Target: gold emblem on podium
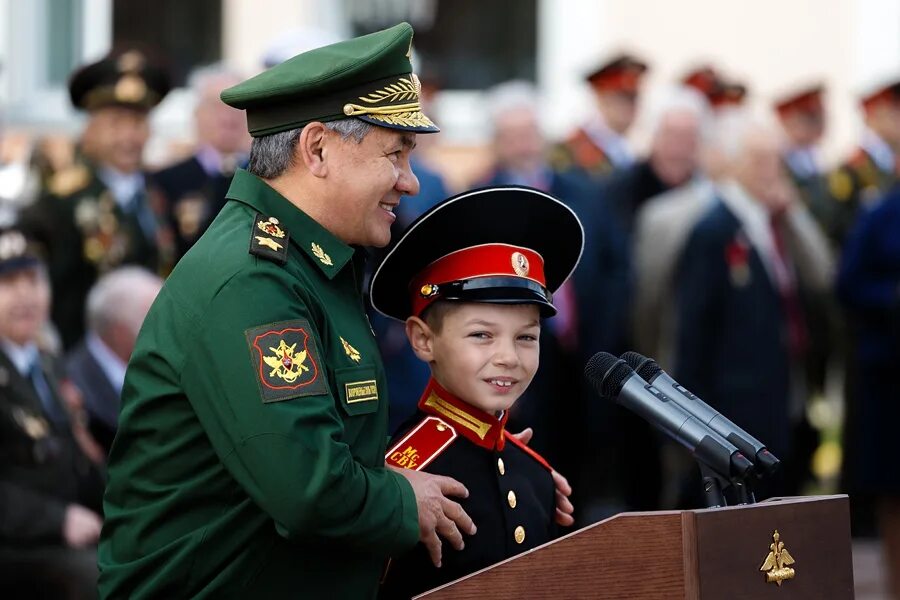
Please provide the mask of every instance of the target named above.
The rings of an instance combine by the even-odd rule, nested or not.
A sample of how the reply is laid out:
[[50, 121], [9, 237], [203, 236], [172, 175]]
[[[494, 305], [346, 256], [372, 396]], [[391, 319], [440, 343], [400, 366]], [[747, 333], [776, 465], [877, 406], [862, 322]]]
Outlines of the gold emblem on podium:
[[773, 543], [769, 545], [770, 551], [759, 570], [766, 573], [766, 583], [775, 583], [780, 587], [783, 581], [795, 578], [795, 570], [787, 565], [794, 565], [795, 561], [785, 546], [784, 542], [780, 541], [780, 534], [776, 529], [773, 534]]

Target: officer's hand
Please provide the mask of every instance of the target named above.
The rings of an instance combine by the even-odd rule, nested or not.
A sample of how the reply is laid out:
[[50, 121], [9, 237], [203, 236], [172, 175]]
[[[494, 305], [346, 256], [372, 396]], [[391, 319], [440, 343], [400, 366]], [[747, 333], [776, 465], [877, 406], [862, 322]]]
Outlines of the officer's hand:
[[426, 547], [435, 566], [440, 567], [442, 554], [441, 542], [439, 535], [449, 541], [456, 550], [463, 550], [464, 543], [461, 531], [469, 535], [474, 535], [476, 531], [474, 523], [458, 503], [451, 500], [446, 496], [468, 497], [468, 490], [459, 482], [452, 478], [416, 471], [391, 467], [405, 477], [413, 488], [417, 503], [420, 532], [420, 540]]
[[74, 548], [82, 548], [96, 544], [99, 539], [102, 525], [102, 520], [96, 513], [82, 506], [75, 504], [70, 504], [66, 509], [63, 530], [63, 536], [68, 546]]
[[[561, 526], [570, 526], [574, 524], [574, 517], [573, 519], [574, 508], [569, 498], [573, 491], [566, 478], [553, 469], [552, 476], [556, 491], [556, 509], [555, 522]], [[517, 434], [513, 434], [519, 441], [527, 445], [533, 436], [533, 431], [530, 427]]]

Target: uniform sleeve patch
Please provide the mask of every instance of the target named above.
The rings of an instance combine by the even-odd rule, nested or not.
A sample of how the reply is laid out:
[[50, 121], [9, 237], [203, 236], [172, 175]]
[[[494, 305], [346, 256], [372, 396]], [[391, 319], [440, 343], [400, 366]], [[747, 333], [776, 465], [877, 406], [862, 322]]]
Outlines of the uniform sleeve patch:
[[249, 347], [253, 366], [256, 373], [263, 402], [273, 402], [305, 396], [328, 393], [311, 328], [308, 321], [304, 319], [296, 320], [266, 325], [249, 329], [245, 333]]
[[423, 420], [386, 452], [385, 459], [389, 465], [418, 471], [422, 469], [440, 455], [458, 436], [457, 432], [449, 425], [437, 417], [429, 416]]

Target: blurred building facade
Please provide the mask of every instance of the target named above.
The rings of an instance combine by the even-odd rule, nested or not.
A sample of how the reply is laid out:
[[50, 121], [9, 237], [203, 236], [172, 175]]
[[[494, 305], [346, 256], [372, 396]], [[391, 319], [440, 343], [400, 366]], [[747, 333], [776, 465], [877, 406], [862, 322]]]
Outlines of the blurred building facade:
[[[882, 73], [900, 68], [900, 4], [893, 0], [762, 0], [752, 3], [724, 3], [711, 0], [684, 0], [674, 3], [651, 0], [319, 0], [215, 0], [134, 2], [127, 0], [0, 0], [0, 99], [4, 127], [46, 133], [77, 132], [81, 123], [66, 98], [65, 79], [75, 65], [98, 58], [115, 46], [137, 44], [167, 61], [181, 89], [170, 95], [154, 117], [155, 137], [148, 150], [148, 163], [168, 163], [171, 150], [191, 143], [190, 94], [184, 87], [190, 69], [221, 61], [250, 74], [260, 70], [263, 56], [277, 38], [295, 31], [299, 48], [318, 39], [347, 37], [408, 19], [416, 27], [420, 72], [430, 72], [442, 89], [435, 103], [445, 146], [480, 146], [488, 137], [481, 106], [486, 88], [509, 79], [534, 79], [541, 93], [543, 119], [549, 138], [560, 138], [591, 111], [592, 98], [582, 78], [604, 55], [624, 48], [639, 53], [651, 66], [644, 104], [652, 104], [655, 90], [672, 83], [689, 67], [709, 60], [750, 83], [753, 103], [765, 107], [784, 87], [815, 78], [827, 83], [826, 103], [831, 117], [825, 145], [826, 157], [834, 161], [847, 152], [860, 129], [856, 99], [859, 88]], [[639, 122], [634, 136], [640, 148], [646, 129]]]

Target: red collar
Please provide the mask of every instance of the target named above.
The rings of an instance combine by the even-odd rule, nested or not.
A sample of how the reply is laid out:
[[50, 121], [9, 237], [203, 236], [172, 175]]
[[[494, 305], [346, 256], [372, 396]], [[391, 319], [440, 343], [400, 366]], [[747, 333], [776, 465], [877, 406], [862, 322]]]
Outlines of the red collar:
[[431, 378], [422, 395], [417, 407], [423, 412], [440, 417], [450, 422], [456, 431], [475, 444], [489, 450], [502, 450], [505, 444], [505, 425], [510, 411], [505, 411], [503, 417], [498, 418], [470, 405], [456, 397]]

